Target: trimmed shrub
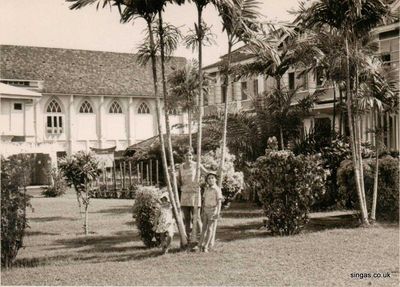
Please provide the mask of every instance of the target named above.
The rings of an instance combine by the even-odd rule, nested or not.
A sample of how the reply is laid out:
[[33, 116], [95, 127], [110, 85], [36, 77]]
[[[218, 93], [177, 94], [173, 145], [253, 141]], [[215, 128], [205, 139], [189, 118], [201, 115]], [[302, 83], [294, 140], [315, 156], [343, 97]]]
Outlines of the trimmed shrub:
[[[382, 220], [399, 221], [399, 160], [390, 156], [385, 156], [379, 160], [378, 196], [377, 201], [376, 214], [377, 220]], [[342, 162], [338, 171], [338, 181], [340, 197], [344, 206], [349, 209], [359, 208], [359, 202], [355, 184], [353, 166], [351, 160], [346, 160]], [[375, 159], [363, 161], [364, 169], [364, 183], [369, 212], [372, 205], [372, 200], [375, 164]]]
[[323, 168], [320, 156], [307, 156], [301, 155], [295, 156], [291, 151], [283, 150], [285, 151], [266, 150], [265, 156], [259, 157], [256, 162], [253, 170], [254, 174], [253, 179], [257, 181], [257, 185], [259, 189], [258, 194], [267, 218], [266, 223], [269, 230], [275, 235], [289, 235], [299, 233], [309, 220], [308, 215], [312, 204], [324, 191], [324, 186], [327, 173]]
[[160, 206], [158, 200], [161, 195], [161, 191], [155, 187], [140, 187], [136, 194], [135, 202], [133, 206], [133, 217], [136, 218], [136, 225], [139, 231], [140, 237], [146, 247], [154, 247], [160, 245], [160, 239], [153, 230], [154, 225], [156, 220], [156, 217], [160, 210]]
[[[244, 185], [243, 174], [242, 172], [236, 172], [234, 166], [235, 156], [229, 153], [228, 149], [226, 152], [225, 162], [223, 168], [223, 178], [221, 190], [224, 197], [224, 201], [222, 203], [222, 207], [224, 208], [228, 207], [237, 194], [240, 193]], [[220, 148], [217, 148], [216, 151], [211, 151], [202, 156], [202, 163], [205, 168], [212, 171], [218, 171], [221, 157], [221, 153]], [[201, 182], [201, 186], [204, 186], [205, 182]]]
[[65, 194], [67, 187], [67, 183], [65, 180], [63, 172], [55, 168], [52, 168], [50, 172], [50, 176], [52, 179], [52, 184], [49, 186], [43, 188], [42, 195], [46, 197], [57, 197], [62, 195]]
[[7, 268], [11, 266], [15, 259], [19, 250], [23, 245], [23, 239], [25, 234], [25, 230], [28, 226], [26, 215], [26, 207], [30, 206], [30, 197], [26, 195], [26, 190], [25, 188], [29, 180], [26, 175], [29, 175], [30, 165], [30, 159], [23, 155], [19, 155], [6, 159], [2, 158], [1, 161], [1, 265]]

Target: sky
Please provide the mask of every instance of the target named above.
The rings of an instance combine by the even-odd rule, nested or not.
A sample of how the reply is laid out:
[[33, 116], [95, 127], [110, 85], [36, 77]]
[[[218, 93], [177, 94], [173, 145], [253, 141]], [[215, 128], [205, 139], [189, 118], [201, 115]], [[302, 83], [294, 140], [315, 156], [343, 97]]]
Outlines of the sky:
[[[95, 4], [79, 10], [69, 10], [70, 3], [60, 0], [0, 0], [0, 44], [34, 46], [105, 51], [134, 53], [142, 40], [145, 27], [145, 22], [141, 19], [136, 20], [132, 23], [123, 24], [119, 23], [119, 15], [116, 7], [96, 10]], [[210, 4], [204, 11], [204, 18], [207, 24], [212, 25], [212, 29], [216, 36], [217, 45], [203, 48], [203, 63], [207, 65], [216, 62], [227, 50], [226, 35], [222, 33], [222, 27], [217, 13]], [[298, 0], [265, 0], [260, 2], [260, 13], [264, 15], [266, 20], [275, 21], [290, 21], [295, 17], [286, 11], [297, 8]], [[188, 29], [193, 27], [197, 17], [196, 8], [193, 4], [186, 4], [182, 7], [169, 5], [165, 12], [165, 21], [181, 28], [183, 34], [187, 33]], [[181, 45], [174, 54], [178, 56], [182, 56], [189, 59], [196, 58], [196, 53]]]

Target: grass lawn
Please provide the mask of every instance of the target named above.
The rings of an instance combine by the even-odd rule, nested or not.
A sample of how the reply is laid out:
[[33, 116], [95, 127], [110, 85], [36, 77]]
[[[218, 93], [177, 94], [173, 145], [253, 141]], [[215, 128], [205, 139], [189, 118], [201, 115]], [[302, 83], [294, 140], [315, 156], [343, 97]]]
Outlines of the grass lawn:
[[[1, 270], [1, 285], [219, 285], [308, 286], [399, 286], [399, 230], [396, 224], [382, 224], [369, 228], [356, 228], [357, 221], [352, 214], [336, 212], [312, 214], [312, 220], [303, 234], [289, 237], [272, 237], [262, 227], [262, 210], [247, 204], [233, 204], [231, 208], [223, 212], [223, 217], [220, 221], [215, 249], [208, 254], [202, 253], [178, 252], [179, 242], [176, 235], [171, 254], [160, 255], [160, 249], [145, 249], [138, 236], [131, 212], [133, 200], [93, 199], [90, 207], [89, 222], [92, 233], [87, 237], [83, 235], [82, 220], [79, 215], [76, 199], [72, 192], [60, 198], [32, 198], [33, 211], [28, 211], [30, 228], [25, 239], [25, 248], [20, 250], [17, 259], [17, 266], [9, 270]], [[351, 278], [352, 273], [385, 274], [390, 273], [390, 278]]]

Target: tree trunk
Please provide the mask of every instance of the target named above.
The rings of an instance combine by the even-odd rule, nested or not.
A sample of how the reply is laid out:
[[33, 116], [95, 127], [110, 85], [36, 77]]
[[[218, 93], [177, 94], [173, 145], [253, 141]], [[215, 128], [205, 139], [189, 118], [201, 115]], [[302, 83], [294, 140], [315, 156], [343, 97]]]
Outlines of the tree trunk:
[[380, 134], [380, 128], [378, 125], [377, 116], [377, 112], [373, 111], [375, 124], [375, 141], [376, 151], [375, 168], [374, 177], [373, 194], [373, 198], [371, 212], [371, 220], [373, 224], [376, 220], [376, 213], [377, 197], [378, 189], [379, 169], [379, 154], [380, 138], [379, 140]]
[[363, 196], [362, 192], [360, 175], [358, 154], [355, 143], [356, 143], [356, 139], [354, 138], [355, 134], [353, 128], [352, 102], [352, 97], [350, 83], [350, 68], [348, 40], [348, 36], [346, 34], [345, 38], [346, 52], [346, 78], [347, 100], [348, 118], [349, 124], [350, 140], [352, 152], [352, 156], [353, 166], [355, 174], [356, 187], [359, 199], [360, 204], [361, 218], [363, 225], [369, 225], [368, 219], [368, 215], [366, 207], [364, 204]]
[[[200, 182], [201, 170], [200, 168], [201, 164], [201, 157], [202, 149], [201, 151], [202, 133], [202, 129], [203, 107], [203, 84], [202, 61], [202, 42], [203, 36], [202, 19], [202, 15], [203, 7], [201, 4], [197, 4], [198, 22], [198, 29], [197, 33], [198, 45], [198, 74], [199, 80], [198, 103], [198, 123], [197, 142], [196, 175], [196, 182], [198, 183]], [[198, 206], [200, 202], [201, 198], [200, 191], [200, 187], [195, 201], [193, 220], [192, 239], [197, 243], [197, 233], [198, 211]]]
[[[283, 151], [285, 148], [284, 144], [283, 127], [281, 125], [281, 123], [279, 123], [279, 133], [281, 148]], [[281, 83], [281, 78], [280, 76], [276, 76], [275, 78], [277, 86], [277, 90], [280, 96], [281, 94], [282, 96], [281, 90], [282, 92]], [[281, 106], [281, 103], [280, 104]]]
[[173, 150], [171, 136], [171, 131], [168, 112], [167, 109], [168, 103], [167, 99], [168, 95], [167, 94], [167, 90], [165, 72], [165, 64], [164, 41], [164, 34], [162, 13], [160, 10], [159, 15], [159, 35], [160, 41], [161, 63], [161, 70], [163, 91], [164, 109], [165, 121], [166, 129], [168, 158], [171, 166], [172, 182], [173, 193], [175, 197], [175, 200], [178, 213], [181, 214], [181, 209], [178, 191], [177, 186], [177, 181], [173, 154]]
[[333, 117], [332, 132], [332, 136], [335, 133], [336, 129], [335, 130], [336, 122], [336, 97], [337, 99], [336, 94], [336, 86], [334, 80], [333, 83], [334, 94], [333, 111]]
[[226, 87], [223, 90], [224, 95], [223, 96], [224, 100], [225, 98], [224, 109], [224, 118], [223, 129], [221, 147], [221, 158], [218, 173], [218, 186], [222, 188], [223, 174], [223, 168], [225, 160], [226, 146], [227, 129], [228, 113], [228, 94], [227, 94], [229, 82], [229, 75], [230, 71], [231, 57], [232, 44], [229, 40], [228, 46], [228, 50], [227, 59], [225, 70], [224, 83], [222, 84]]
[[[152, 70], [153, 78], [154, 91], [156, 103], [156, 110], [157, 124], [158, 130], [161, 149], [161, 156], [164, 174], [166, 180], [167, 188], [173, 209], [173, 213], [177, 224], [180, 236], [181, 246], [187, 246], [187, 241], [186, 234], [181, 215], [178, 212], [175, 200], [175, 197], [172, 190], [170, 179], [168, 171], [167, 160], [166, 156], [164, 138], [162, 133], [161, 124], [161, 115], [160, 100], [158, 96], [158, 85], [157, 78], [156, 61], [156, 57], [153, 51], [151, 55]], [[146, 19], [147, 23], [150, 41], [150, 48], [152, 52], [155, 46], [153, 33], [151, 25], [152, 21], [150, 18]]]
[[189, 151], [193, 152], [192, 151], [193, 149], [192, 138], [192, 113], [191, 109], [188, 109], [188, 125], [189, 141]]
[[[343, 124], [344, 126], [343, 117], [343, 113], [342, 109], [340, 109], [340, 113], [339, 117], [340, 115], [339, 122], [339, 135], [343, 135]], [[339, 102], [341, 106], [343, 99], [343, 95], [342, 90], [339, 86]]]

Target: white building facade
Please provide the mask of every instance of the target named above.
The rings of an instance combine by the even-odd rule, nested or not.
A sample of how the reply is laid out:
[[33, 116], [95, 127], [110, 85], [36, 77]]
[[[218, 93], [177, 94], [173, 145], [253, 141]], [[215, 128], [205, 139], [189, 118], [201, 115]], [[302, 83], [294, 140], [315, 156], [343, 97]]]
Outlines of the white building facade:
[[[152, 76], [150, 67], [137, 64], [135, 54], [17, 46], [0, 46], [0, 121], [1, 155], [6, 156], [18, 153], [48, 153], [54, 165], [56, 157], [82, 150], [88, 151], [92, 148], [107, 148], [116, 146], [116, 150], [124, 150], [129, 146], [158, 134]], [[183, 58], [174, 58], [168, 63], [167, 74], [171, 66], [182, 66], [187, 61]], [[170, 115], [172, 125], [185, 122], [184, 115]], [[174, 133], [183, 133], [184, 129], [174, 129]]]

